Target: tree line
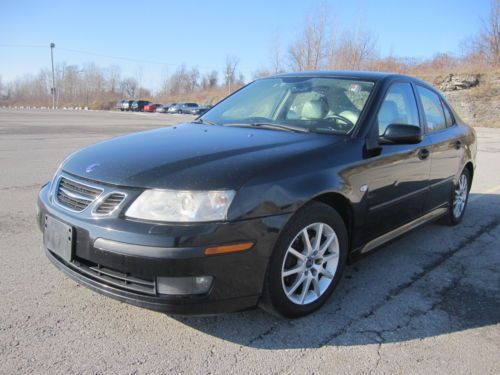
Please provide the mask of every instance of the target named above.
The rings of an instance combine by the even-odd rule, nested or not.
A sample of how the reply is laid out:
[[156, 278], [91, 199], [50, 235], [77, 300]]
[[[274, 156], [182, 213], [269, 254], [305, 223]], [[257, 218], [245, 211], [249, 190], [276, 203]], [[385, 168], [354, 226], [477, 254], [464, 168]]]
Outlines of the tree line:
[[[468, 71], [477, 73], [498, 70], [500, 66], [500, 0], [491, 0], [491, 7], [488, 19], [484, 20], [480, 31], [463, 44], [458, 55], [442, 53], [426, 60], [391, 56], [381, 56], [377, 49], [376, 37], [371, 32], [360, 27], [342, 29], [333, 21], [332, 12], [323, 4], [305, 18], [303, 25], [294, 40], [284, 48], [277, 40], [272, 45], [268, 64], [255, 71], [251, 79], [289, 71], [324, 70], [363, 70], [386, 71], [424, 76]], [[55, 68], [56, 102], [58, 107], [75, 106], [102, 109], [111, 108], [117, 100], [124, 98], [150, 99], [156, 102], [170, 102], [182, 100], [211, 104], [245, 84], [245, 78], [239, 70], [240, 60], [235, 56], [227, 56], [221, 69], [201, 74], [198, 68], [181, 65], [172, 73], [163, 79], [159, 89], [154, 93], [144, 85], [140, 71], [134, 76], [123, 76], [119, 66], [100, 67], [94, 63], [79, 65], [57, 64]], [[38, 74], [24, 76], [9, 82], [3, 82], [0, 76], [0, 105], [51, 106], [52, 75], [50, 68], [42, 68]]]

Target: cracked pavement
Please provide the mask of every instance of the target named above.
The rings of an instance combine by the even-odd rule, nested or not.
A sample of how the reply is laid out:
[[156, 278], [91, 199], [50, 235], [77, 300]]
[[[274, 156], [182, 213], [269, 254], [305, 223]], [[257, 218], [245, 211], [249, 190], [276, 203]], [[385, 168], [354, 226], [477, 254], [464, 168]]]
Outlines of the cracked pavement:
[[347, 268], [341, 284], [326, 305], [314, 315], [292, 321], [280, 320], [259, 310], [208, 317], [174, 317], [124, 304], [97, 294], [71, 281], [51, 265], [41, 250], [41, 236], [34, 223], [34, 205], [38, 187], [50, 178], [63, 158], [71, 152], [88, 144], [116, 135], [181, 122], [184, 116], [97, 112], [0, 110], [0, 367], [0, 374], [47, 373], [110, 374], [273, 373], [358, 374], [409, 373], [500, 374], [500, 161], [500, 129], [478, 129], [479, 152], [478, 165], [464, 222], [455, 228], [437, 223], [426, 225], [381, 248]]

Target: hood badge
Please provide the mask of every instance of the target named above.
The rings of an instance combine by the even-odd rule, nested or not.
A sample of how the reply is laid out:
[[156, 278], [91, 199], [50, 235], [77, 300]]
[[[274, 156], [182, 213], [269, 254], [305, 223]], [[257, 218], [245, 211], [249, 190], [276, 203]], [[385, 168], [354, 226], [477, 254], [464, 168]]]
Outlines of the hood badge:
[[90, 165], [85, 169], [86, 173], [90, 173], [94, 171], [96, 169], [102, 164], [99, 163], [94, 163]]

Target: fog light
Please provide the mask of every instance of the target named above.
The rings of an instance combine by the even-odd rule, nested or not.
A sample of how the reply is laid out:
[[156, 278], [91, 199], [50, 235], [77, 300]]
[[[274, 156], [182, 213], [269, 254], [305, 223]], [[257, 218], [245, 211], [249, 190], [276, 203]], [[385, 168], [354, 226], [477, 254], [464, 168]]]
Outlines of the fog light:
[[202, 294], [207, 293], [211, 287], [213, 282], [213, 276], [198, 276], [196, 277], [157, 277], [157, 291], [159, 294], [174, 295], [179, 295]]

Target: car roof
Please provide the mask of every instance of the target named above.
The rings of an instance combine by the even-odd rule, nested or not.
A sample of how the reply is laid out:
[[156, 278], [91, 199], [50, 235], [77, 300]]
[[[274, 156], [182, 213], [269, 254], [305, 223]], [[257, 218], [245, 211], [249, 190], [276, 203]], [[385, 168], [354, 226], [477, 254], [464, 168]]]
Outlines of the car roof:
[[316, 78], [327, 77], [348, 78], [355, 79], [375, 81], [386, 79], [402, 78], [415, 81], [420, 81], [417, 79], [406, 75], [384, 72], [360, 71], [306, 71], [302, 72], [288, 73], [273, 75], [265, 78], [301, 77], [312, 77]]

